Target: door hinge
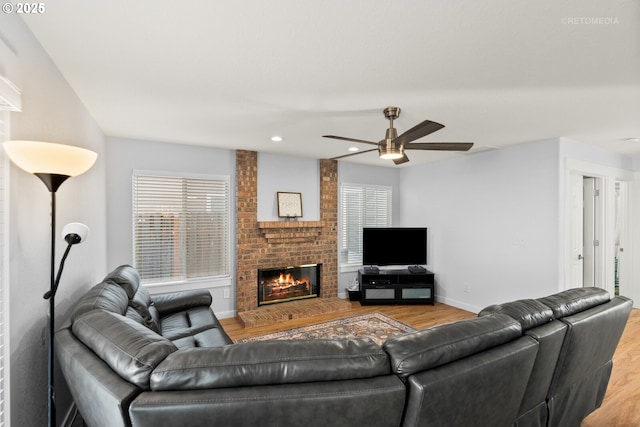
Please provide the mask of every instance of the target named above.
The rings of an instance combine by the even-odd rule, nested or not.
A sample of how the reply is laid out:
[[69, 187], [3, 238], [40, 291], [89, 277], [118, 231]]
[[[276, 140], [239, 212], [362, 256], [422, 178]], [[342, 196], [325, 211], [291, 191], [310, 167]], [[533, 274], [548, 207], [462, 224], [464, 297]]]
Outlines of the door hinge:
[[594, 240], [593, 242], [593, 246], [596, 247], [600, 246], [599, 245], [599, 240]]
[[595, 190], [594, 191], [594, 197], [599, 197], [600, 195], [600, 191], [601, 190], [597, 189]]

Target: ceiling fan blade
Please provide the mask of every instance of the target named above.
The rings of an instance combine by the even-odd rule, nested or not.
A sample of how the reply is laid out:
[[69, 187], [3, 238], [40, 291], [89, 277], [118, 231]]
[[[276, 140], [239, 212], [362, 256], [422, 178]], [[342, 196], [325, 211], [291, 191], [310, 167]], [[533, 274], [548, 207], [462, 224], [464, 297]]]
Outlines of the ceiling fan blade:
[[456, 143], [452, 142], [448, 143], [439, 143], [416, 143], [406, 144], [404, 147], [405, 150], [409, 149], [428, 150], [451, 151], [468, 151], [473, 145], [473, 143]]
[[409, 158], [405, 155], [407, 154], [403, 154], [403, 157], [398, 159], [393, 159], [394, 164], [398, 165], [401, 164], [405, 163], [409, 161]]
[[369, 141], [351, 138], [344, 137], [332, 135], [322, 135], [324, 136], [322, 137], [335, 139], [348, 141], [362, 143], [370, 144], [378, 146], [378, 143]]
[[361, 151], [359, 151], [351, 153], [344, 155], [331, 158], [328, 160], [335, 160], [339, 159], [356, 155], [364, 153], [379, 150], [376, 148], [367, 150]]
[[425, 120], [402, 134], [393, 141], [400, 144], [406, 144], [425, 136], [437, 131], [445, 127], [442, 124], [428, 120]]

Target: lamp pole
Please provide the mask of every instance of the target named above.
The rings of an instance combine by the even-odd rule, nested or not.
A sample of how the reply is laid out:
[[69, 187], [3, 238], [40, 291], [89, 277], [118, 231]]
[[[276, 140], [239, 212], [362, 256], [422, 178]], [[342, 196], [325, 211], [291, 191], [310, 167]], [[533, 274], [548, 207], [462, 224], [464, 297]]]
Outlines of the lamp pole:
[[56, 411], [55, 396], [54, 373], [54, 343], [55, 321], [55, 293], [56, 289], [55, 270], [56, 219], [56, 192], [60, 185], [70, 177], [68, 175], [45, 173], [35, 173], [36, 176], [46, 185], [50, 192], [51, 198], [51, 242], [50, 265], [50, 290], [42, 297], [49, 300], [49, 335], [48, 360], [48, 427], [56, 427]]

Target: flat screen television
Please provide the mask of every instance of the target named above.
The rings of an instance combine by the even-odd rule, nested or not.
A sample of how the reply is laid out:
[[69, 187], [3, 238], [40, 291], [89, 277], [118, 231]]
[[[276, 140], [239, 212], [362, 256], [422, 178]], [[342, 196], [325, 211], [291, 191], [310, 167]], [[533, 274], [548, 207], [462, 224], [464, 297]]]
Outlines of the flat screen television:
[[399, 228], [401, 227], [381, 228], [363, 228], [363, 265], [377, 266], [392, 265], [423, 265], [427, 264], [427, 228]]

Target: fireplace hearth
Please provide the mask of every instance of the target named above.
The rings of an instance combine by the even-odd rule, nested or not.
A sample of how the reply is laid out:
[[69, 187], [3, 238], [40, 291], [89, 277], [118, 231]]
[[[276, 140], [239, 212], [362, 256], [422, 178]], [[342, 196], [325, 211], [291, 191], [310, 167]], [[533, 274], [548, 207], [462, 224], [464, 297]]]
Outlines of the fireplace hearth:
[[278, 268], [258, 269], [258, 306], [318, 297], [320, 292], [320, 280], [321, 264], [306, 264], [308, 265], [292, 266]]

